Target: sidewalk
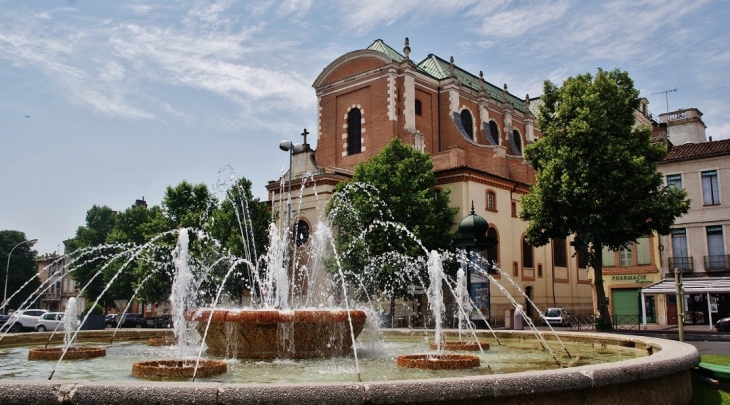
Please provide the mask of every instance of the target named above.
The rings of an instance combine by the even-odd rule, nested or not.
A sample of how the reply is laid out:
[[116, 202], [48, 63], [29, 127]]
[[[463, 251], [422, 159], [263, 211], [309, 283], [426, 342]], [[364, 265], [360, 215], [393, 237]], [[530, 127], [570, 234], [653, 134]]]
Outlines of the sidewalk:
[[[642, 324], [640, 331], [637, 327], [633, 329], [615, 329], [607, 333], [648, 336], [673, 340], [679, 340], [679, 329], [678, 325], [665, 325], [647, 324], [646, 330]], [[709, 325], [684, 325], [683, 329], [685, 341], [707, 341], [730, 342], [730, 332], [718, 332]]]

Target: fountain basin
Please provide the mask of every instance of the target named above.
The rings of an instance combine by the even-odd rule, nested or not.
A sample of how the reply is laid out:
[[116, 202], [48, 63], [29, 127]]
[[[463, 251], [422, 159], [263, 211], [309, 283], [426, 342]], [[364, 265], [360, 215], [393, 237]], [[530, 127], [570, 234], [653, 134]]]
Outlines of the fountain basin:
[[[654, 338], [583, 332], [561, 332], [560, 337], [564, 341], [585, 343], [601, 351], [605, 347], [620, 346], [654, 354], [616, 362], [539, 371], [527, 371], [504, 374], [488, 374], [464, 377], [449, 377], [449, 371], [427, 371], [433, 374], [431, 379], [356, 382], [354, 374], [349, 382], [298, 383], [158, 382], [103, 379], [98, 381], [29, 379], [0, 380], [0, 402], [11, 404], [42, 403], [112, 403], [123, 404], [146, 403], [200, 403], [204, 404], [283, 403], [299, 404], [316, 403], [372, 404], [385, 403], [420, 403], [549, 404], [553, 403], [576, 404], [592, 403], [601, 404], [646, 404], [646, 397], [663, 404], [688, 404], [692, 396], [690, 370], [700, 363], [700, 355], [695, 347], [684, 343]], [[497, 331], [500, 341], [535, 339], [534, 335], [527, 331]], [[422, 339], [424, 331], [384, 330], [385, 338], [408, 336]], [[125, 330], [126, 340], [133, 340], [136, 334], [141, 342], [148, 339], [152, 330]], [[109, 341], [110, 333], [105, 336], [79, 333], [82, 340], [97, 339]], [[550, 344], [555, 344], [554, 337], [544, 334]], [[1, 347], [14, 347], [8, 343], [3, 339]], [[30, 333], [14, 335], [20, 337], [38, 335]], [[479, 333], [481, 341], [490, 335]]]
[[450, 354], [414, 354], [410, 355], [397, 356], [397, 363], [398, 367], [415, 368], [433, 370], [453, 370], [480, 367], [480, 362], [479, 357], [470, 355]]
[[[484, 350], [488, 350], [490, 346], [489, 342], [463, 341], [454, 341], [452, 342], [445, 342], [441, 344], [441, 349], [449, 351], [475, 351]], [[438, 348], [435, 343], [430, 343], [430, 350], [437, 350]]]
[[28, 356], [28, 360], [59, 360], [63, 354], [63, 360], [74, 360], [87, 359], [106, 356], [106, 348], [93, 346], [80, 346], [76, 347], [69, 347], [64, 356], [64, 347], [40, 348], [34, 348], [29, 350]]
[[[197, 327], [201, 336], [206, 336], [205, 342], [208, 348], [206, 353], [210, 355], [254, 359], [266, 359], [283, 358], [298, 359], [343, 356], [351, 352], [353, 335], [356, 339], [363, 327], [367, 317], [364, 310], [293, 310], [289, 311], [267, 310], [249, 310], [204, 309], [186, 313], [186, 320], [198, 322]], [[211, 323], [206, 335], [205, 331], [209, 318]]]
[[173, 337], [166, 337], [162, 338], [152, 338], [148, 339], [148, 345], [151, 346], [169, 346], [174, 345], [177, 343], [177, 339]]
[[198, 362], [194, 359], [186, 360], [156, 360], [133, 363], [132, 374], [135, 377], [157, 379], [186, 379], [195, 377], [198, 378], [205, 378], [225, 373], [227, 370], [227, 365], [224, 361], [203, 359]]

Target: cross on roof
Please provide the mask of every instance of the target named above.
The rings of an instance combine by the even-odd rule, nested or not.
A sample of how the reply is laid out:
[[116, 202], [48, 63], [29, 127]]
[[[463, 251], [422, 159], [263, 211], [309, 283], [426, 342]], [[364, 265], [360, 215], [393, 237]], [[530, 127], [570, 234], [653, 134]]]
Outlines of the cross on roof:
[[307, 144], [307, 136], [309, 133], [306, 128], [305, 128], [302, 134], [301, 134], [304, 138], [303, 144]]

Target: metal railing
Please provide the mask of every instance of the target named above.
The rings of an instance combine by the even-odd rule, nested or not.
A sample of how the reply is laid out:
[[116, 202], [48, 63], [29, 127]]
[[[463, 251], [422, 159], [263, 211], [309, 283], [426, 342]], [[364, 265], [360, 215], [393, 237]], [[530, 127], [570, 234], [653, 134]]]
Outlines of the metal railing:
[[694, 271], [693, 258], [691, 257], [669, 257], [668, 259], [669, 269], [679, 269], [681, 273], [691, 273]]
[[570, 330], [595, 330], [596, 316], [594, 315], [585, 316], [581, 316], [571, 315], [570, 322]]
[[613, 328], [617, 330], [640, 330], [641, 324], [641, 316], [637, 315], [619, 315], [613, 314]]
[[707, 272], [713, 272], [730, 271], [730, 255], [713, 255], [711, 256], [704, 256], [704, 267]]

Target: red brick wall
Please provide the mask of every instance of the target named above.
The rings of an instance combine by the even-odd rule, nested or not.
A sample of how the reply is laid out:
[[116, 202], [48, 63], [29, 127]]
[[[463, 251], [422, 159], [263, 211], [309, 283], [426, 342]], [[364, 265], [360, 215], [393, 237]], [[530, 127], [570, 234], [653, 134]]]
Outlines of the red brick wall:
[[[320, 166], [350, 169], [380, 152], [393, 138], [397, 137], [411, 144], [414, 138], [405, 128], [404, 78], [396, 76], [396, 107], [397, 121], [389, 119], [389, 69], [383, 69], [374, 79], [370, 76], [358, 84], [358, 80], [342, 82], [342, 90], [329, 93], [321, 97], [320, 136], [317, 143], [316, 158]], [[519, 157], [502, 157], [505, 147], [508, 154], [512, 153], [509, 143], [501, 140], [502, 147], [489, 146], [481, 127], [480, 107], [477, 102], [478, 94], [471, 89], [461, 88], [458, 105], [460, 111], [464, 105], [469, 109], [473, 117], [476, 145], [461, 134], [456, 127], [450, 106], [449, 91], [442, 90], [439, 94], [426, 77], [420, 78], [416, 75], [415, 98], [421, 101], [422, 114], [415, 117], [416, 129], [424, 135], [425, 151], [433, 156], [437, 167], [445, 168], [456, 164], [465, 165], [501, 176], [529, 183], [534, 182], [534, 171]], [[346, 114], [353, 105], [359, 105], [362, 113], [362, 145], [364, 149], [361, 153], [344, 157], [346, 139], [341, 136], [347, 133]], [[368, 56], [341, 65], [325, 79], [325, 83], [333, 83], [369, 70], [386, 65], [380, 60]], [[499, 137], [504, 141], [504, 120], [501, 105], [488, 104], [490, 119], [496, 122], [499, 129]], [[514, 112], [512, 119], [513, 128], [519, 131], [524, 147], [526, 131], [521, 113]], [[535, 128], [535, 132], [539, 137], [539, 131]]]
[[386, 64], [380, 59], [364, 57], [366, 58], [361, 58], [345, 63], [327, 77], [323, 83], [323, 85], [330, 84], [349, 77], [356, 75], [356, 74], [380, 67]]

